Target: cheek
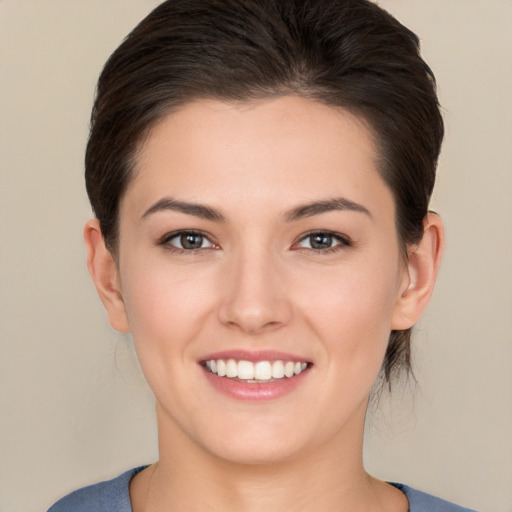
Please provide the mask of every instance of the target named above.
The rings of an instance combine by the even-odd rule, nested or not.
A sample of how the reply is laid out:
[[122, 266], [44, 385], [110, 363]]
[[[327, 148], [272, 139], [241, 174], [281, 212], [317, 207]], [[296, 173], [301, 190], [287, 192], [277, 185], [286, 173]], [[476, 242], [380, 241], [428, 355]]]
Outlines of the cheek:
[[330, 353], [338, 355], [343, 363], [350, 364], [352, 368], [362, 369], [369, 366], [379, 369], [386, 350], [391, 329], [391, 320], [397, 293], [397, 283], [398, 275], [391, 261], [389, 264], [372, 264], [342, 268], [337, 273], [329, 268], [324, 277], [308, 281], [309, 286], [305, 289], [302, 301], [304, 314], [312, 326], [319, 332]]
[[213, 294], [209, 293], [212, 287], [211, 278], [199, 272], [193, 274], [185, 272], [180, 268], [148, 263], [142, 267], [127, 267], [125, 275], [130, 276], [123, 285], [124, 297], [131, 330], [136, 346], [142, 349], [148, 346], [161, 350], [174, 350], [191, 340], [201, 326], [203, 317], [211, 310]]
[[349, 267], [342, 268], [338, 271], [328, 269], [324, 276], [319, 276], [308, 281], [305, 300], [309, 296], [312, 307], [315, 311], [324, 317], [324, 321], [347, 325], [360, 324], [362, 334], [366, 330], [365, 325], [369, 326], [375, 322], [390, 321], [397, 292], [397, 280], [396, 273], [388, 266], [376, 267], [368, 264], [367, 266]]
[[190, 372], [196, 371], [194, 343], [200, 336], [200, 331], [209, 320], [211, 305], [209, 290], [210, 286], [205, 283], [205, 276], [186, 274], [179, 268], [170, 269], [168, 265], [149, 264], [142, 266], [126, 266], [126, 280], [123, 289], [128, 317], [135, 350], [143, 373], [158, 402], [177, 410], [182, 409], [186, 405], [180, 402], [180, 397], [188, 396], [189, 390], [187, 385], [190, 381]]

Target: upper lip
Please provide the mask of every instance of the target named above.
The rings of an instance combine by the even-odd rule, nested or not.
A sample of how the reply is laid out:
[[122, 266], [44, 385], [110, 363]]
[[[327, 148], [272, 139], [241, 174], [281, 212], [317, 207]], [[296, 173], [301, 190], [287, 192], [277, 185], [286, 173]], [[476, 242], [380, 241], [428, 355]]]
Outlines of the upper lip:
[[238, 360], [244, 360], [253, 362], [264, 361], [275, 361], [279, 360], [283, 361], [304, 362], [310, 362], [306, 357], [280, 351], [272, 350], [268, 349], [262, 350], [232, 349], [234, 350], [225, 350], [209, 354], [201, 358], [199, 362], [222, 359], [226, 360], [231, 359]]

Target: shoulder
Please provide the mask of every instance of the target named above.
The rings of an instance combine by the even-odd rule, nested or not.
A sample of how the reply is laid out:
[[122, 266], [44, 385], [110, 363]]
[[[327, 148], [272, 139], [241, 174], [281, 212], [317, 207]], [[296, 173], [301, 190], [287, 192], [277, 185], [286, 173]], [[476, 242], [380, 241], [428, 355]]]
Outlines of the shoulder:
[[445, 500], [426, 493], [415, 489], [406, 485], [394, 483], [392, 485], [396, 487], [406, 494], [409, 501], [410, 507], [409, 512], [476, 512], [474, 510], [459, 506]]
[[47, 512], [89, 512], [93, 510], [95, 512], [132, 512], [129, 494], [129, 483], [133, 476], [143, 469], [143, 467], [138, 467], [130, 470], [113, 479], [85, 487], [77, 490], [69, 494], [61, 499], [50, 508]]

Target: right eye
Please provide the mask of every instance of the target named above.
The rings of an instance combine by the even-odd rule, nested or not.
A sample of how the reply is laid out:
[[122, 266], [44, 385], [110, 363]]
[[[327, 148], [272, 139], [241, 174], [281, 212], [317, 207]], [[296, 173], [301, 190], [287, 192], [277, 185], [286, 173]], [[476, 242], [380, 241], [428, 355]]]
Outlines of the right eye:
[[193, 231], [178, 231], [165, 236], [161, 241], [160, 244], [166, 246], [173, 250], [186, 251], [195, 251], [203, 249], [215, 247], [215, 245], [211, 242], [207, 236], [202, 233]]

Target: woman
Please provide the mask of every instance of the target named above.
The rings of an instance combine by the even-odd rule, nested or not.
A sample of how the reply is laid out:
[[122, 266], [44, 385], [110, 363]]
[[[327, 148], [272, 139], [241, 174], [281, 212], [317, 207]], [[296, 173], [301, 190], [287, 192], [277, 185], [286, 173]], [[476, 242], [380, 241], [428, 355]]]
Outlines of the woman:
[[95, 215], [84, 230], [90, 272], [114, 329], [132, 334], [139, 361], [156, 399], [160, 460], [151, 466], [131, 470], [114, 480], [76, 491], [53, 506], [50, 511], [254, 510], [454, 511], [463, 509], [400, 484], [388, 484], [367, 475], [362, 462], [363, 425], [371, 389], [379, 377], [390, 385], [398, 373], [410, 370], [410, 330], [425, 308], [432, 292], [443, 249], [443, 230], [440, 218], [427, 210], [443, 133], [432, 72], [419, 56], [416, 36], [368, 0], [171, 0], [162, 4], [143, 20], [109, 59], [100, 78], [86, 157], [86, 185]]

